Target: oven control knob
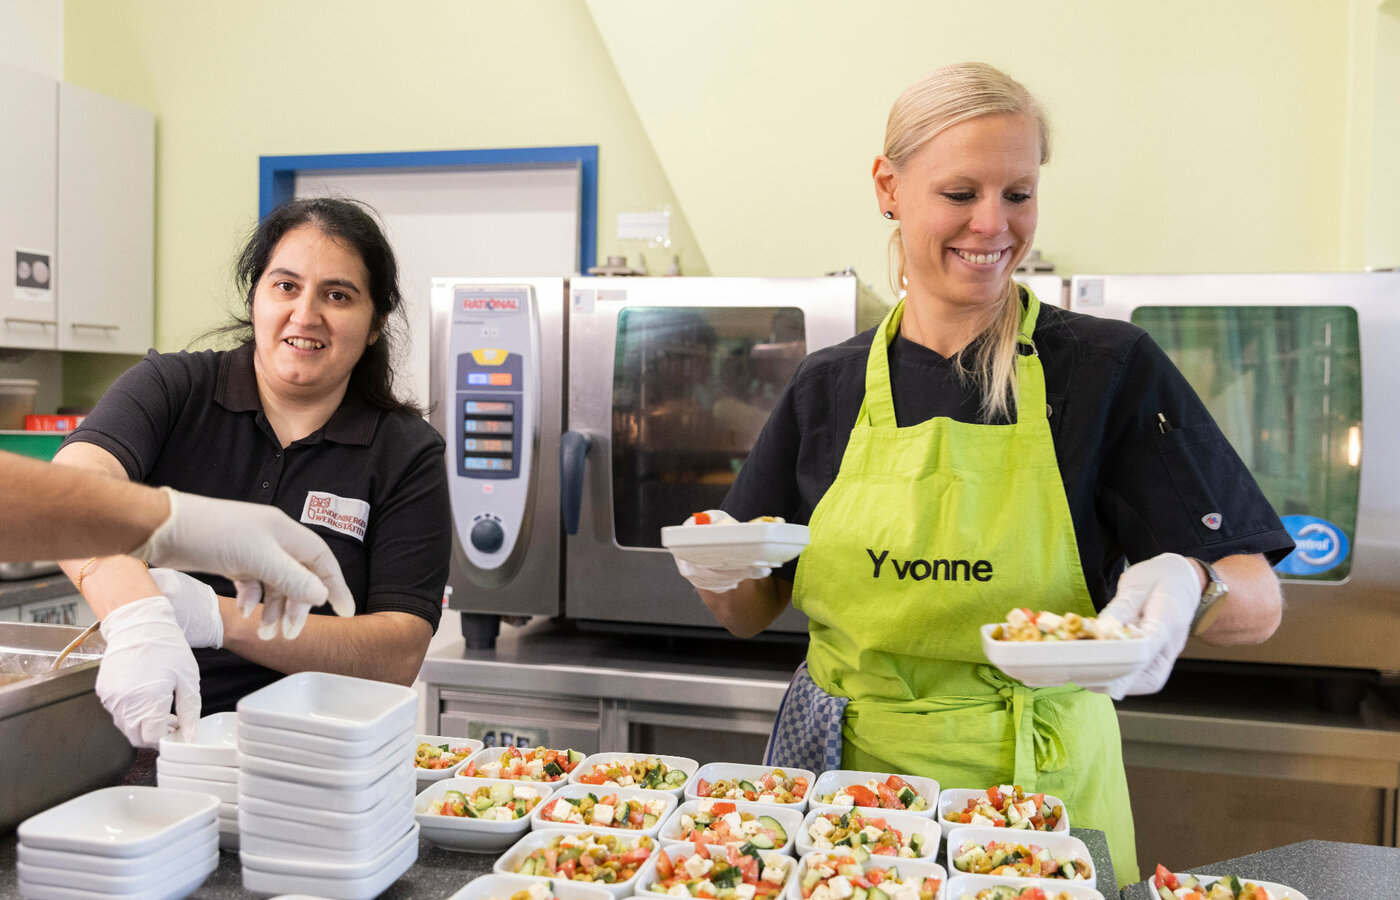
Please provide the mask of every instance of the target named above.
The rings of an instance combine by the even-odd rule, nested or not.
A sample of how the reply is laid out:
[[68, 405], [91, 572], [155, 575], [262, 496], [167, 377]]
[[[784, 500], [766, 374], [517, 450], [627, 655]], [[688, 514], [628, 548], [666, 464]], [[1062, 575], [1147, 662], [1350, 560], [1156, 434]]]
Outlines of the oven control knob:
[[476, 522], [470, 533], [471, 544], [478, 550], [484, 553], [493, 553], [499, 550], [504, 542], [504, 532], [499, 523], [493, 519], [485, 518]]

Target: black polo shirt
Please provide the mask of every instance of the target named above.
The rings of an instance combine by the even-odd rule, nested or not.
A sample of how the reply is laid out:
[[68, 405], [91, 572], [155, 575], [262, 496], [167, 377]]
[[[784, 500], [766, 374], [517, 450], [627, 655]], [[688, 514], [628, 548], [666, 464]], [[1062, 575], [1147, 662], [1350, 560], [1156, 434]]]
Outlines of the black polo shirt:
[[[215, 497], [274, 505], [321, 536], [334, 552], [356, 603], [356, 613], [395, 611], [419, 615], [437, 629], [450, 560], [451, 532], [443, 439], [418, 416], [372, 408], [352, 389], [323, 428], [283, 449], [263, 412], [253, 370], [252, 346], [233, 350], [150, 354], [116, 380], [93, 411], [65, 442], [90, 441], [116, 456], [132, 480]], [[281, 677], [279, 673], [248, 662], [226, 650], [198, 650], [205, 713], [232, 709], [241, 696]], [[233, 596], [233, 586], [222, 577], [199, 575], [222, 596]], [[312, 612], [330, 614], [325, 604]]]
[[[1053, 440], [1089, 592], [1099, 610], [1111, 597], [1124, 560], [1134, 563], [1167, 551], [1213, 561], [1228, 555], [1263, 553], [1275, 564], [1294, 548], [1291, 539], [1245, 467], [1186, 380], [1145, 331], [1128, 323], [1077, 314], [1043, 304], [1033, 338], [1044, 371]], [[742, 521], [761, 515], [778, 515], [803, 524], [835, 479], [863, 398], [866, 363], [874, 329], [807, 357], [793, 376], [726, 498], [722, 508]], [[897, 424], [905, 428], [935, 417], [981, 423], [979, 391], [940, 354], [898, 335], [888, 351]], [[791, 580], [797, 563], [791, 563], [778, 573]], [[1219, 514], [1218, 530], [1206, 524], [1210, 514]], [[1171, 427], [1163, 431], [1159, 413]]]

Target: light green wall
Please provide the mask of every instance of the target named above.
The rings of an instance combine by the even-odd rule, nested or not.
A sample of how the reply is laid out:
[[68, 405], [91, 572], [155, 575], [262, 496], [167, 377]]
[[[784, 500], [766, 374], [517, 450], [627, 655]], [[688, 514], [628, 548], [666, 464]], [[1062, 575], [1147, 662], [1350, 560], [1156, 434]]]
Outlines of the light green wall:
[[[1400, 146], [1400, 94], [1383, 81], [1396, 70], [1395, 0], [1179, 0], [1170, 4], [1091, 0], [1003, 0], [995, 4], [924, 0], [529, 0], [525, 2], [317, 0], [220, 4], [171, 0], [66, 0], [66, 79], [147, 106], [157, 112], [157, 337], [162, 350], [180, 345], [220, 315], [233, 249], [256, 213], [257, 156], [272, 154], [596, 144], [600, 146], [599, 258], [622, 250], [614, 240], [616, 212], [673, 207], [673, 232], [688, 274], [808, 275], [850, 265], [883, 291], [887, 226], [876, 210], [868, 175], [889, 105], [902, 87], [937, 64], [984, 58], [1023, 80], [1046, 102], [1056, 130], [1054, 156], [1044, 172], [1038, 245], [1062, 272], [1333, 271], [1394, 264], [1400, 185], [1395, 167], [1374, 156]], [[663, 271], [669, 254], [652, 251], [650, 269]]]
[[[176, 349], [222, 317], [232, 299], [231, 266], [236, 249], [257, 216], [259, 155], [584, 145], [599, 145], [599, 258], [622, 251], [636, 258], [636, 244], [620, 250], [614, 239], [617, 212], [673, 207], [672, 235], [690, 275], [709, 272], [581, 0], [450, 0], [388, 4], [366, 0], [242, 0], [236, 4], [177, 0], [66, 0], [66, 80], [148, 107], [157, 114], [156, 336], [159, 349]], [[657, 249], [647, 259], [653, 271], [663, 270], [670, 258]]]

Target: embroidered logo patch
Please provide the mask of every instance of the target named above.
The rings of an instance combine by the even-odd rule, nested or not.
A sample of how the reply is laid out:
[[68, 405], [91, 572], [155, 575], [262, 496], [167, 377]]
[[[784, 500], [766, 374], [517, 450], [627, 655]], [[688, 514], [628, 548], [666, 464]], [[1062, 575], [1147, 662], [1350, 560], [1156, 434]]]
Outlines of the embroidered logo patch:
[[329, 528], [363, 541], [367, 528], [370, 505], [365, 501], [352, 498], [344, 498], [330, 493], [310, 491], [307, 495], [300, 521], [305, 524], [314, 524]]
[[1212, 530], [1219, 530], [1222, 523], [1222, 518], [1221, 514], [1213, 512], [1202, 517], [1201, 521], [1206, 527]]

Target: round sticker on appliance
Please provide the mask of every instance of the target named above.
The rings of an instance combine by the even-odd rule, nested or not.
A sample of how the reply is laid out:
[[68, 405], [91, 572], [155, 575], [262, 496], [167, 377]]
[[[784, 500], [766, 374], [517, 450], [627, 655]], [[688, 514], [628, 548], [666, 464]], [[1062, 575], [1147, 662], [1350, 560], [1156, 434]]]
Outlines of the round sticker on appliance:
[[1285, 575], [1317, 575], [1333, 570], [1342, 564], [1348, 557], [1350, 548], [1347, 536], [1340, 527], [1324, 519], [1307, 515], [1290, 515], [1282, 517], [1282, 522], [1297, 546], [1290, 554], [1275, 567], [1277, 573]]

